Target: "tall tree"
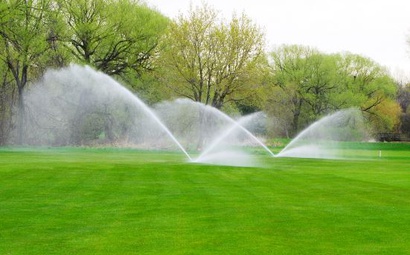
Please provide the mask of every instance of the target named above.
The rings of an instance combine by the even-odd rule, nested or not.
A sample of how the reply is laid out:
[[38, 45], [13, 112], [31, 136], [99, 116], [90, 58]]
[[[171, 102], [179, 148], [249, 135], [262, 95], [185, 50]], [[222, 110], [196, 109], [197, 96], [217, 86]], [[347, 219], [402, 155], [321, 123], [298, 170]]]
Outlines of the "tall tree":
[[49, 40], [49, 36], [50, 20], [47, 19], [47, 13], [52, 11], [51, 0], [7, 0], [2, 2], [2, 9], [4, 13], [8, 18], [0, 23], [0, 38], [2, 45], [3, 54], [0, 55], [0, 59], [7, 67], [7, 69], [13, 78], [13, 81], [17, 89], [18, 99], [18, 121], [17, 125], [19, 129], [17, 133], [17, 142], [21, 144], [23, 137], [23, 123], [25, 119], [25, 113], [23, 93], [30, 79], [30, 75], [41, 73], [44, 67], [43, 62], [46, 57], [46, 52], [50, 49]]
[[98, 69], [109, 75], [123, 75], [130, 70], [139, 73], [152, 67], [151, 59], [156, 53], [156, 49], [159, 38], [168, 23], [168, 19], [161, 14], [149, 8], [138, 1], [129, 0], [59, 0], [61, 7], [61, 12], [68, 26], [68, 30], [65, 34], [65, 44], [77, 61], [93, 66]]
[[[377, 63], [370, 59], [356, 54], [344, 53], [346, 54], [339, 54], [337, 58], [337, 71], [338, 73], [336, 82], [342, 85], [341, 90], [350, 92], [349, 96], [350, 100], [347, 98], [340, 102], [340, 106], [347, 107], [354, 105], [356, 106], [360, 106], [363, 111], [370, 112], [375, 107], [383, 102], [387, 98], [393, 99], [395, 96], [397, 88], [393, 79], [391, 78], [386, 69], [381, 66]], [[352, 102], [351, 94], [355, 94], [355, 100]]]
[[[380, 122], [375, 126], [381, 127], [385, 130], [394, 126], [388, 123], [397, 123], [397, 114], [387, 117], [385, 112], [396, 112], [397, 108], [389, 102], [394, 98], [396, 86], [386, 70], [372, 60], [361, 56], [348, 53], [342, 54], [327, 55], [309, 47], [296, 45], [283, 45], [271, 53], [271, 62], [273, 77], [273, 84], [280, 88], [279, 94], [271, 94], [268, 98], [270, 113], [278, 117], [284, 117], [288, 119], [285, 126], [291, 129], [289, 133], [294, 134], [314, 120], [330, 112], [344, 108], [353, 107], [360, 107], [363, 111], [371, 113], [374, 117], [373, 122]], [[278, 104], [286, 105], [286, 114], [277, 110], [284, 108]], [[390, 108], [390, 111], [383, 110], [383, 105]]]
[[[285, 105], [291, 113], [291, 125], [286, 125], [291, 127], [291, 130], [287, 130], [286, 133], [294, 134], [302, 127], [314, 119], [330, 110], [331, 106], [329, 102], [331, 93], [334, 88], [332, 80], [334, 69], [331, 58], [310, 47], [297, 45], [285, 45], [278, 48], [271, 53], [271, 64], [273, 75], [273, 83], [282, 90], [280, 98], [273, 95], [277, 99], [270, 99], [270, 103], [275, 105], [274, 108], [279, 109], [276, 105], [279, 104]], [[282, 115], [275, 110], [273, 115]], [[300, 120], [301, 116], [303, 116], [304, 120]]]
[[[12, 99], [14, 95], [13, 86], [10, 85], [10, 81], [7, 66], [2, 60], [0, 63], [0, 116], [0, 145], [4, 145], [7, 140], [12, 121], [11, 115], [14, 102], [13, 103]], [[0, 24], [1, 28], [7, 21], [10, 17], [10, 13], [8, 9], [8, 3], [4, 1], [0, 1]], [[0, 43], [0, 55], [4, 55], [4, 45]]]
[[[374, 132], [392, 132], [398, 127], [400, 114], [400, 108], [398, 104], [395, 100], [397, 91], [397, 85], [386, 69], [371, 59], [355, 54], [346, 53], [339, 55], [337, 66], [338, 73], [336, 82], [341, 85], [339, 91], [335, 100], [340, 107], [359, 107], [361, 110], [370, 114], [370, 120], [375, 128]], [[337, 100], [342, 98], [344, 100]]]
[[180, 14], [176, 20], [170, 25], [167, 33], [163, 40], [160, 62], [163, 69], [162, 78], [177, 95], [186, 97], [220, 109], [227, 102], [238, 100], [248, 96], [256, 86], [259, 72], [264, 59], [264, 35], [259, 28], [245, 15], [234, 15], [228, 23], [220, 20], [216, 11], [205, 4], [199, 7], [191, 8], [187, 15]]
[[13, 126], [13, 121], [12, 117], [14, 105], [15, 104], [16, 92], [15, 87], [12, 81], [10, 73], [7, 71], [7, 67], [4, 63], [0, 63], [0, 121], [0, 146], [5, 144], [8, 142], [9, 136], [12, 130]]

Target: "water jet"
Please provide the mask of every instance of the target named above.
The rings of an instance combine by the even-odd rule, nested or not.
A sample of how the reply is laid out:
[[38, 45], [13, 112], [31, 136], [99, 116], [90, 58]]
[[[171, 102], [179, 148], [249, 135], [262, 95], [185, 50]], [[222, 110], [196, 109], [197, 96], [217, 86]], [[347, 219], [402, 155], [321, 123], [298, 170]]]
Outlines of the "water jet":
[[40, 81], [32, 86], [28, 91], [25, 96], [30, 119], [27, 123], [26, 144], [41, 145], [96, 145], [97, 140], [105, 140], [103, 142], [120, 141], [152, 148], [160, 147], [164, 140], [169, 140], [181, 150], [189, 160], [193, 160], [186, 150], [152, 110], [138, 97], [106, 74], [96, 71], [91, 68], [72, 64], [68, 67], [57, 70], [48, 70]]
[[340, 147], [341, 142], [348, 141], [361, 141], [365, 139], [368, 133], [366, 130], [364, 118], [361, 111], [358, 109], [352, 108], [350, 109], [344, 109], [328, 115], [318, 120], [299, 133], [295, 138], [276, 155], [276, 157], [288, 157], [311, 158], [325, 158], [330, 159], [343, 157]]

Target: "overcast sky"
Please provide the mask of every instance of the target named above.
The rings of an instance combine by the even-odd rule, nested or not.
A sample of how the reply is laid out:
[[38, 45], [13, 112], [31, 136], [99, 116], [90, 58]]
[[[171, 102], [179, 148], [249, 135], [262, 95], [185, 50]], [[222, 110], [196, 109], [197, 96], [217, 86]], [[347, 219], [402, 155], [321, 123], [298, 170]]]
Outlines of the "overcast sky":
[[[270, 0], [237, 0], [233, 1], [221, 0], [205, 0], [210, 6], [219, 11], [226, 19], [230, 19], [233, 12], [239, 13], [244, 12], [256, 23], [264, 29], [270, 48], [283, 44], [299, 44], [314, 47], [326, 53], [342, 52], [346, 51], [368, 57], [389, 68], [393, 74], [404, 73], [410, 78], [410, 47], [406, 42], [406, 38], [410, 33], [410, 0]], [[148, 4], [156, 8], [166, 16], [173, 18], [180, 12], [184, 13], [188, 10], [191, 2], [194, 6], [201, 5], [202, 0], [145, 0]]]

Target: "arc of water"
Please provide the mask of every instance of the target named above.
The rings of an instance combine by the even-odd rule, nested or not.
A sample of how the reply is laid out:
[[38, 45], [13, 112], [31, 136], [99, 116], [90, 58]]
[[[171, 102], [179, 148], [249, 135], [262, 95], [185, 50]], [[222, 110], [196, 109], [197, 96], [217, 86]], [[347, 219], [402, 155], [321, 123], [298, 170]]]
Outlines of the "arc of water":
[[[273, 157], [276, 155], [263, 143], [248, 130], [244, 127], [237, 121], [236, 121], [224, 113], [220, 111], [217, 110], [218, 115], [219, 114], [232, 124], [232, 126], [225, 132], [216, 139], [214, 141], [211, 145], [207, 147], [207, 149], [202, 152], [199, 156], [199, 157], [195, 159], [195, 162], [197, 162], [211, 151], [227, 137], [234, 129], [238, 128], [243, 131], [248, 135], [262, 147]], [[214, 112], [217, 109], [211, 108]]]
[[191, 160], [192, 162], [192, 158], [181, 144], [175, 137], [171, 132], [163, 123], [155, 113], [143, 102], [136, 96], [133, 94], [128, 90], [121, 86], [121, 89], [130, 96], [134, 99], [138, 106], [140, 106], [145, 112], [147, 114], [161, 127], [172, 140], [181, 150], [186, 156], [190, 162]]
[[[171, 139], [182, 151], [191, 162], [193, 160], [182, 145], [164, 124], [152, 109], [147, 106], [138, 96], [134, 94], [114, 79], [103, 72], [97, 71], [90, 67], [71, 64], [70, 66], [56, 70], [51, 69], [46, 71], [43, 78], [37, 86], [32, 86], [33, 89], [26, 94], [29, 103], [36, 104], [40, 105], [32, 111], [40, 110], [43, 116], [46, 113], [51, 116], [60, 114], [59, 118], [71, 120], [70, 111], [65, 109], [66, 105], [74, 104], [78, 109], [88, 105], [81, 105], [84, 100], [82, 96], [90, 93], [90, 98], [98, 104], [105, 100], [110, 101], [120, 97], [120, 100], [132, 104], [160, 128], [161, 132], [165, 132]], [[67, 100], [60, 102], [59, 97], [63, 97], [70, 100], [78, 100], [78, 102], [72, 103]], [[61, 127], [55, 126], [53, 131], [58, 132], [66, 129]], [[41, 123], [46, 127], [54, 122], [50, 119], [51, 123]], [[44, 118], [43, 122], [49, 122], [48, 118]], [[32, 112], [38, 115], [40, 112]], [[85, 107], [84, 111], [89, 110]]]
[[310, 126], [297, 135], [294, 139], [281, 150], [276, 156], [276, 157], [280, 157], [283, 153], [293, 146], [296, 142], [297, 141], [307, 133], [313, 128], [314, 128], [321, 123], [318, 122], [315, 122]]
[[350, 109], [341, 110], [327, 116], [323, 117], [323, 118], [318, 120], [309, 126], [301, 132], [294, 138], [292, 139], [290, 143], [281, 150], [276, 156], [276, 157], [280, 157], [293, 147], [299, 140], [308, 135], [308, 133], [324, 124], [328, 123], [332, 123], [338, 120], [336, 119], [339, 118], [343, 118], [344, 114], [360, 113], [359, 109], [353, 108], [348, 108]]
[[223, 135], [219, 136], [218, 139], [215, 139], [212, 144], [205, 149], [194, 161], [195, 162], [196, 162], [200, 161], [203, 156], [206, 155], [216, 147], [219, 143], [223, 141], [223, 139], [227, 137], [236, 127], [236, 125], [232, 125], [229, 129], [224, 132]]

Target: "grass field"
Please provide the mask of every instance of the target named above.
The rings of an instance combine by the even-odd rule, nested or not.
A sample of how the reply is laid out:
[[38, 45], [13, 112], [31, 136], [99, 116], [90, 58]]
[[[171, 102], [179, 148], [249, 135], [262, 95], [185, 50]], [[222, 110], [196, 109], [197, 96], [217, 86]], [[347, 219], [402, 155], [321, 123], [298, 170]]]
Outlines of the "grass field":
[[[237, 254], [410, 254], [410, 144], [356, 144], [352, 155], [357, 155], [356, 160], [328, 160], [285, 158], [273, 158], [260, 154], [267, 166], [256, 168], [214, 166], [186, 163], [184, 157], [179, 153], [151, 152], [126, 149], [96, 149], [74, 148], [46, 149], [45, 150], [0, 148], [0, 254]], [[377, 157], [380, 149], [383, 157]]]

